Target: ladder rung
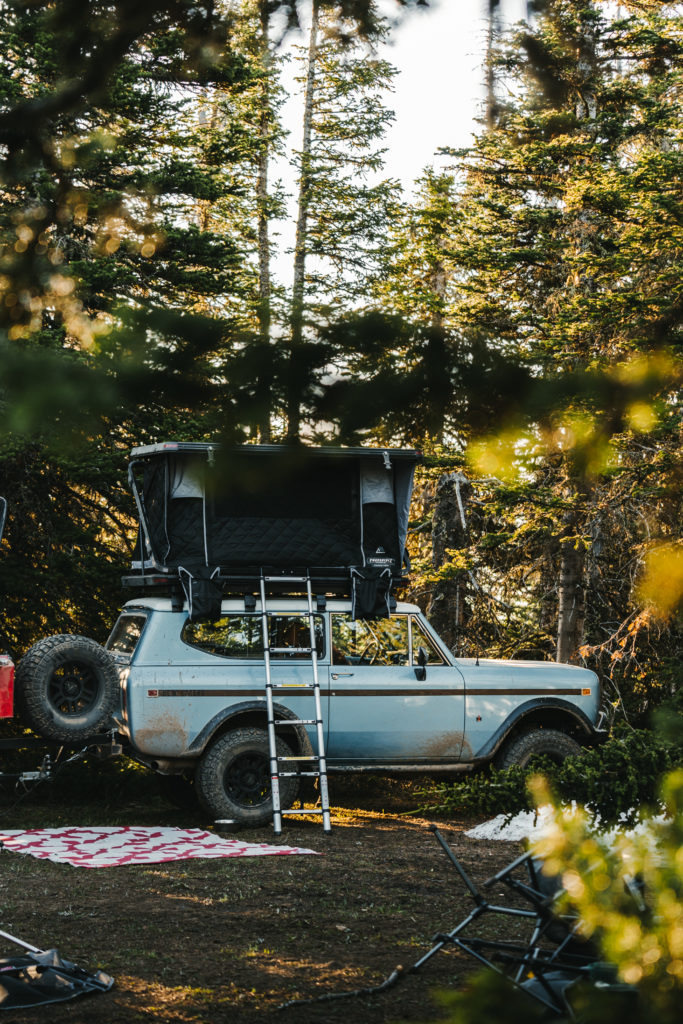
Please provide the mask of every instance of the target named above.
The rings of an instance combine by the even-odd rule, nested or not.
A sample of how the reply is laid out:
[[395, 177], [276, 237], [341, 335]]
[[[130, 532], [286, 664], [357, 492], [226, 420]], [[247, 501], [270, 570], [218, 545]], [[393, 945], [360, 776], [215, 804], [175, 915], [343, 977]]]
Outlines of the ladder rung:
[[294, 777], [299, 778], [303, 777], [318, 778], [322, 775], [319, 771], [303, 771], [299, 772], [278, 772], [278, 778], [289, 778]]
[[324, 812], [322, 808], [308, 809], [295, 809], [283, 810], [281, 811], [282, 815], [294, 815], [323, 814]]
[[314, 725], [323, 724], [323, 719], [278, 719], [280, 720], [275, 720], [274, 725], [278, 727], [293, 725]]
[[312, 689], [315, 687], [315, 683], [267, 683], [266, 686], [270, 686], [273, 689]]
[[262, 579], [266, 582], [286, 582], [291, 583], [295, 582], [300, 583], [307, 583], [309, 578], [305, 576], [263, 576]]
[[269, 654], [311, 654], [313, 649], [309, 647], [291, 647], [279, 648], [271, 647], [267, 649]]
[[296, 762], [319, 760], [318, 755], [289, 755], [285, 756], [278, 756], [276, 759], [278, 763], [283, 762], [289, 762], [298, 761]]

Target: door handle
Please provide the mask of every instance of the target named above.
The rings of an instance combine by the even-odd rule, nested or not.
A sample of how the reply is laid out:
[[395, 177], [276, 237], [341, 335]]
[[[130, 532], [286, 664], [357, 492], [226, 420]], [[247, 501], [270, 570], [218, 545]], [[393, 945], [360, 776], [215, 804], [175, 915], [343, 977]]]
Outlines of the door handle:
[[343, 676], [350, 677], [354, 675], [354, 673], [341, 672], [339, 673], [333, 673], [331, 674], [331, 678], [335, 680]]

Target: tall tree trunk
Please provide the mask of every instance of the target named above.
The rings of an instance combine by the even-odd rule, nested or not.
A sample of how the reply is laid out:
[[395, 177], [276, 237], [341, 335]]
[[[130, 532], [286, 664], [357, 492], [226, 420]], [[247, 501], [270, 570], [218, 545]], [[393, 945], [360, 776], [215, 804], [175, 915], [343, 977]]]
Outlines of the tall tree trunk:
[[261, 34], [261, 58], [263, 74], [261, 83], [257, 191], [258, 282], [258, 325], [260, 357], [258, 378], [256, 385], [257, 428], [260, 442], [265, 444], [271, 440], [271, 426], [273, 365], [271, 345], [271, 284], [269, 230], [270, 215], [269, 210], [268, 179], [272, 119], [269, 72], [270, 65], [268, 5], [264, 4], [260, 8]]
[[[207, 90], [207, 98], [200, 102], [198, 114], [199, 123], [202, 129], [206, 128], [211, 136], [216, 128], [218, 117], [218, 100], [214, 91]], [[201, 232], [209, 231], [211, 223], [212, 202], [204, 199], [197, 199], [197, 226]]]
[[[576, 660], [584, 637], [585, 613], [585, 550], [582, 542], [575, 539], [586, 527], [586, 513], [570, 509], [563, 518], [563, 528], [560, 540], [560, 560], [558, 590], [558, 615], [556, 661], [567, 662]], [[596, 42], [594, 25], [589, 18], [582, 21], [579, 30], [578, 84], [575, 111], [578, 120], [585, 122], [590, 135], [594, 137], [597, 121], [596, 80]], [[596, 238], [594, 213], [589, 206], [578, 210], [572, 226], [577, 257], [594, 250]], [[588, 500], [590, 491], [589, 472], [579, 459], [578, 464], [570, 468], [568, 476], [574, 493]], [[575, 290], [587, 293], [594, 290], [595, 285], [593, 277], [582, 269], [581, 276], [574, 279]], [[583, 260], [576, 260], [580, 267]]]
[[311, 22], [304, 101], [303, 132], [299, 184], [298, 208], [294, 254], [291, 318], [290, 354], [287, 375], [287, 439], [293, 441], [299, 439], [301, 420], [302, 379], [304, 368], [302, 359], [305, 271], [308, 217], [311, 186], [311, 142], [316, 66], [318, 48], [319, 0], [312, 0]]
[[[447, 549], [462, 549], [468, 545], [466, 518], [466, 508], [472, 493], [472, 486], [462, 473], [447, 473], [439, 478], [436, 489], [432, 530], [432, 557], [434, 569], [440, 569], [448, 560]], [[457, 649], [467, 617], [466, 604], [467, 594], [466, 573], [462, 572], [451, 578], [442, 580], [435, 585], [428, 609], [428, 616], [435, 629], [453, 651]]]
[[488, 19], [486, 65], [486, 120], [489, 128], [494, 127], [498, 114], [498, 101], [496, 95], [496, 82], [495, 69], [493, 63], [493, 54], [496, 41], [500, 31], [499, 14], [500, 0], [488, 0]]
[[550, 638], [555, 636], [555, 647], [558, 617], [557, 596], [558, 589], [557, 582], [558, 578], [557, 571], [557, 551], [554, 544], [548, 543], [544, 547], [539, 566], [539, 587], [540, 595], [539, 626], [544, 635]]
[[560, 565], [558, 587], [558, 616], [556, 662], [569, 662], [577, 659], [579, 649], [583, 640], [585, 613], [584, 569], [585, 557], [584, 546], [576, 541], [576, 534], [579, 527], [579, 516], [574, 512], [568, 512], [564, 518], [563, 540], [560, 545]]
[[449, 375], [446, 371], [447, 361], [447, 349], [444, 311], [446, 299], [447, 271], [443, 259], [438, 255], [430, 271], [429, 280], [430, 288], [436, 298], [432, 314], [424, 361], [427, 404], [425, 420], [429, 440], [442, 444], [443, 440], [446, 412], [451, 397], [451, 384]]

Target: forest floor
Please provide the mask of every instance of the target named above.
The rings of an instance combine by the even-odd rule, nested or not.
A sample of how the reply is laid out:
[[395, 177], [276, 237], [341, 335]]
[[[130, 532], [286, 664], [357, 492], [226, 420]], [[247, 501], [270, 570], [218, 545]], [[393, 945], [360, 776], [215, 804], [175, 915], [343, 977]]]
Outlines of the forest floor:
[[[379, 985], [399, 964], [407, 968], [429, 950], [435, 933], [453, 928], [472, 908], [472, 901], [429, 827], [429, 819], [410, 813], [420, 801], [414, 784], [374, 779], [330, 779], [334, 807], [332, 833], [326, 836], [318, 818], [287, 819], [280, 840], [267, 828], [239, 833], [244, 841], [308, 847], [322, 854], [187, 861], [96, 869], [76, 868], [5, 851], [0, 857], [1, 928], [41, 948], [57, 948], [62, 956], [89, 970], [99, 967], [116, 978], [112, 991], [38, 1009], [12, 1011], [11, 1022], [45, 1024], [222, 1024], [344, 1022], [438, 1021], [445, 1017], [438, 993], [460, 988], [477, 965], [452, 947], [437, 954], [422, 968], [381, 993], [280, 1008], [284, 1002]], [[157, 792], [152, 775], [139, 778], [131, 785], [105, 773], [94, 781], [83, 765], [17, 803], [13, 794], [1, 797], [0, 828], [118, 825], [211, 827], [200, 813], [173, 809]], [[469, 839], [464, 833], [474, 820], [441, 820], [438, 827], [471, 876], [480, 883], [519, 854], [520, 844]], [[483, 927], [489, 936], [514, 933], [516, 919], [487, 919]], [[4, 956], [20, 952], [3, 940]], [[503, 887], [495, 885], [490, 896], [500, 899]]]

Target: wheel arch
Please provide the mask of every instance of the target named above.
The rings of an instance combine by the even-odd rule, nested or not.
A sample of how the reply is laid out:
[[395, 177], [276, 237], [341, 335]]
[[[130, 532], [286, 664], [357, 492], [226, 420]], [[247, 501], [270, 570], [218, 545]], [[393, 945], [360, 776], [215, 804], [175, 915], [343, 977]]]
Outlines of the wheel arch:
[[583, 745], [589, 745], [597, 740], [595, 728], [583, 711], [569, 702], [558, 699], [539, 698], [525, 702], [513, 711], [475, 755], [475, 760], [490, 760], [506, 744], [522, 733], [534, 728], [556, 729], [565, 732]]
[[[179, 756], [183, 758], [197, 758], [203, 754], [208, 745], [232, 729], [246, 727], [267, 728], [267, 716], [265, 699], [240, 702], [223, 709], [210, 719], [183, 753]], [[294, 725], [277, 728], [277, 735], [286, 741], [295, 754], [312, 754], [311, 744], [304, 726]], [[277, 721], [284, 721], [297, 718], [293, 711], [282, 705], [274, 703], [274, 714]]]

